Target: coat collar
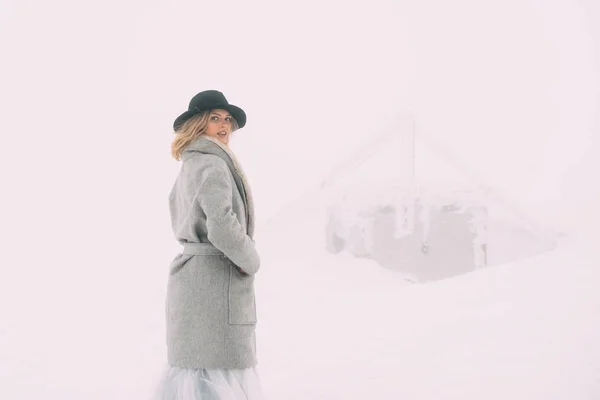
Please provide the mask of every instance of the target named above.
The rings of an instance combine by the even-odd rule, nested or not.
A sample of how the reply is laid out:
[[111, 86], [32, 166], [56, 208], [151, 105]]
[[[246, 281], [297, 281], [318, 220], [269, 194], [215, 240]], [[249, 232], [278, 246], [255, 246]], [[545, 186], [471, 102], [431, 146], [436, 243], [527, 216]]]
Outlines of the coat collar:
[[234, 154], [231, 150], [217, 139], [204, 135], [202, 135], [190, 143], [184, 150], [181, 157], [183, 162], [195, 153], [211, 154], [215, 155], [223, 159], [227, 164], [233, 176], [239, 191], [243, 198], [246, 206], [248, 235], [253, 238], [254, 230], [254, 223], [255, 219], [253, 198], [250, 187], [245, 174], [242, 168]]
[[218, 155], [222, 158], [229, 164], [234, 162], [235, 158], [234, 154], [224, 145], [216, 139], [205, 135], [201, 135], [190, 143], [182, 152], [182, 160], [186, 159], [195, 153], [199, 152], [201, 153]]

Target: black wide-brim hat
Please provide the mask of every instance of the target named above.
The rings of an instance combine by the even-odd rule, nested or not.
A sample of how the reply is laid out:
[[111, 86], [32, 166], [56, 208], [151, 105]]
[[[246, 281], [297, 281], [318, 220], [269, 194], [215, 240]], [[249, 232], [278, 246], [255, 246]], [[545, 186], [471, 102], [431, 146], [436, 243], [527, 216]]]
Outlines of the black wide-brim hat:
[[229, 103], [221, 91], [214, 90], [206, 90], [195, 95], [191, 100], [189, 104], [188, 110], [175, 119], [173, 126], [174, 130], [176, 131], [190, 118], [204, 111], [209, 111], [215, 109], [222, 109], [228, 111], [235, 120], [237, 122], [238, 128], [242, 128], [246, 123], [246, 114], [241, 108]]

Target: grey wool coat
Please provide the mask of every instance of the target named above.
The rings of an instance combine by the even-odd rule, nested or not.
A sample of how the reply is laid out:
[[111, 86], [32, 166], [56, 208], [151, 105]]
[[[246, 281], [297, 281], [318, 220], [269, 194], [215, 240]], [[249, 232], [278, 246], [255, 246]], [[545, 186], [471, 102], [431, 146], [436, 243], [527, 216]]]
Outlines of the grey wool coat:
[[247, 368], [256, 365], [255, 326], [257, 320], [254, 287], [254, 274], [259, 270], [260, 260], [253, 241], [254, 223], [254, 207], [249, 185], [243, 172], [233, 153], [216, 139], [201, 136], [186, 147], [181, 156], [182, 165], [169, 197], [172, 227], [176, 238], [184, 247], [171, 263], [167, 287], [166, 316], [167, 358], [170, 365], [176, 367], [222, 369]]

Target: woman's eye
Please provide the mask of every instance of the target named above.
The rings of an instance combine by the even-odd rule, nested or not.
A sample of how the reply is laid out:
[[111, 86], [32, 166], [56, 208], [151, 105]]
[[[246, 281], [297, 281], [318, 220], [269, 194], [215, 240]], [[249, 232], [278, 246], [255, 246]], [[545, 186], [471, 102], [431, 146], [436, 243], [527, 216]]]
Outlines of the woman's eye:
[[218, 120], [218, 117], [214, 116], [213, 117], [212, 115], [211, 120], [216, 121]]
[[231, 122], [232, 122], [232, 118], [230, 117], [226, 117], [226, 121]]

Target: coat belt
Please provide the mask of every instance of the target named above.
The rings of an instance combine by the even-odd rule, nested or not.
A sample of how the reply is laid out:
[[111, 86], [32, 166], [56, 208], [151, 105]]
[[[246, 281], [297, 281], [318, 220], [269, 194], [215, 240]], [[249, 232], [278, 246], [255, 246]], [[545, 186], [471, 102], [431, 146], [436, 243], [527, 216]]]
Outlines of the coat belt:
[[183, 244], [183, 249], [182, 254], [197, 255], [223, 255], [223, 253], [211, 244], [207, 243], [190, 243], [192, 242]]

